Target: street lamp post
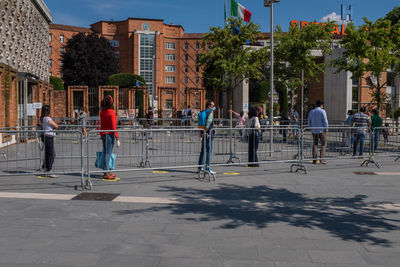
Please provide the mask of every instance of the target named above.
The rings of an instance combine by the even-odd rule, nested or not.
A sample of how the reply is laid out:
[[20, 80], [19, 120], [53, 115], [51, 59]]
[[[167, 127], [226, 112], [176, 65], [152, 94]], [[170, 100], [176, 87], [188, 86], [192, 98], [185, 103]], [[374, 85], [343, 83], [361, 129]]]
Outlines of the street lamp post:
[[273, 17], [273, 4], [276, 3], [280, 2], [280, 0], [264, 0], [264, 6], [266, 7], [270, 7], [270, 60], [270, 125], [271, 129], [270, 134], [270, 151], [272, 155], [273, 147], [273, 116], [274, 112], [273, 108], [273, 104], [274, 78], [274, 35], [273, 28], [274, 30]]

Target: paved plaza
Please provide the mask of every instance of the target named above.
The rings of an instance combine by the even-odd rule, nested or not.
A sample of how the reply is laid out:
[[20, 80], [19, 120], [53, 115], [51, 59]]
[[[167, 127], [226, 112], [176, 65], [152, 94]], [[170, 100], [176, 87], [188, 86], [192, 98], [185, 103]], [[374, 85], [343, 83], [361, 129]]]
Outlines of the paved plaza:
[[0, 178], [0, 216], [0, 266], [342, 266], [398, 266], [400, 247], [400, 167], [393, 156], [381, 160], [382, 169], [372, 166], [359, 168], [360, 159], [340, 160], [330, 160], [326, 166], [307, 164], [309, 174], [289, 173], [290, 165], [277, 163], [263, 165], [259, 168], [249, 168], [242, 166], [217, 167], [217, 180], [213, 182], [198, 180], [194, 169], [147, 171], [118, 173], [119, 181], [103, 181], [97, 176], [92, 177], [93, 190], [88, 193], [107, 193], [111, 195], [100, 195], [112, 201], [74, 200], [83, 196], [73, 187], [80, 184], [80, 176], [63, 175], [56, 179], [40, 179], [35, 176], [9, 176]]

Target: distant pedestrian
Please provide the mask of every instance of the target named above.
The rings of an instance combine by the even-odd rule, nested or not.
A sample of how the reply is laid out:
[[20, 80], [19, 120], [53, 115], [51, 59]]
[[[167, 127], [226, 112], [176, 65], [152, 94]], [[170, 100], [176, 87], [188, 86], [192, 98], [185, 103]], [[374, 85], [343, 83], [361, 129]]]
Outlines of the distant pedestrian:
[[287, 142], [288, 128], [290, 121], [287, 115], [286, 116], [286, 112], [282, 112], [281, 115], [280, 121], [280, 125], [282, 136], [282, 142], [285, 143]]
[[294, 127], [292, 133], [293, 131], [293, 137], [296, 138], [297, 138], [297, 128], [299, 124], [299, 114], [295, 107], [293, 106], [290, 112], [290, 124]]
[[352, 131], [354, 135], [353, 152], [353, 156], [356, 156], [357, 149], [358, 143], [360, 143], [359, 154], [359, 156], [363, 156], [364, 148], [364, 143], [366, 136], [367, 131], [371, 124], [369, 117], [366, 113], [366, 106], [365, 108], [364, 106], [360, 108], [360, 112], [355, 114], [351, 122]]
[[184, 109], [184, 114], [185, 124], [186, 126], [190, 126], [191, 125], [192, 117], [193, 116], [192, 111], [190, 106], [189, 104], [185, 110]]
[[152, 108], [153, 107], [149, 107], [148, 111], [146, 115], [146, 126], [150, 128], [153, 123], [154, 115]]
[[[345, 138], [344, 144], [349, 146], [350, 147], [354, 146], [353, 145], [353, 141], [354, 139], [350, 129], [345, 129], [344, 135], [345, 133]], [[347, 115], [347, 117], [345, 121], [344, 122], [345, 125], [349, 127], [351, 126], [351, 122], [354, 115], [352, 110], [348, 110]], [[349, 142], [351, 143], [348, 143]]]
[[258, 116], [258, 112], [257, 108], [251, 108], [248, 114], [249, 118], [246, 122], [246, 128], [249, 128], [248, 133], [248, 163], [249, 161], [248, 167], [259, 167], [258, 161], [258, 157], [257, 152], [259, 144], [259, 135], [261, 131], [261, 127]]
[[44, 168], [46, 173], [45, 176], [51, 178], [57, 178], [58, 176], [49, 173], [53, 170], [52, 169], [55, 157], [54, 140], [56, 134], [53, 130], [58, 128], [58, 125], [51, 119], [50, 112], [50, 105], [43, 105], [41, 112], [40, 122], [42, 130], [44, 131], [42, 136], [44, 144], [45, 156]]
[[379, 115], [379, 112], [375, 109], [373, 109], [372, 112], [373, 115], [371, 117], [371, 129], [370, 140], [371, 144], [373, 143], [374, 147], [373, 145], [374, 150], [371, 152], [375, 152], [379, 149], [378, 148], [380, 133], [382, 125], [382, 119]]
[[81, 107], [80, 110], [79, 114], [79, 118], [80, 126], [82, 127], [81, 131], [82, 130], [83, 137], [86, 137], [87, 133], [86, 129], [87, 125], [87, 114], [85, 108]]
[[101, 129], [100, 135], [102, 140], [103, 146], [104, 163], [103, 167], [104, 173], [103, 179], [108, 179], [112, 180], [115, 179], [115, 175], [110, 172], [111, 168], [110, 169], [110, 164], [113, 148], [116, 141], [118, 143], [119, 134], [114, 130], [117, 130], [117, 118], [115, 112], [113, 108], [113, 99], [111, 95], [106, 95], [103, 100], [101, 109], [100, 114], [100, 122], [101, 126], [100, 131]]
[[315, 164], [317, 163], [318, 145], [321, 141], [320, 162], [322, 164], [326, 164], [325, 158], [325, 154], [327, 143], [327, 138], [328, 122], [326, 112], [323, 108], [323, 104], [319, 99], [316, 102], [315, 108], [309, 112], [308, 117], [308, 125], [311, 129], [312, 134], [313, 138], [313, 159], [314, 157], [313, 163]]
[[[245, 126], [245, 122], [246, 120], [244, 115], [244, 111], [240, 111], [240, 113], [238, 113], [232, 110], [228, 110], [233, 113], [232, 114], [236, 116], [236, 123], [235, 128], [244, 128]], [[241, 140], [243, 140], [244, 142], [245, 138], [244, 132], [243, 130], [239, 130], [239, 135], [241, 136]]]
[[389, 127], [389, 123], [385, 123], [385, 125], [382, 131], [382, 133], [384, 140], [384, 141], [385, 146], [388, 142], [388, 137], [391, 133], [391, 131]]
[[[198, 174], [202, 168], [201, 166], [204, 165], [204, 156], [206, 159], [206, 168], [204, 171], [210, 172], [211, 174], [215, 174], [215, 172], [211, 170], [210, 166], [212, 154], [213, 146], [213, 131], [212, 131], [214, 123], [213, 113], [216, 109], [213, 101], [208, 101], [206, 104], [206, 109], [198, 114], [199, 128], [204, 130], [200, 132], [201, 148], [201, 152], [199, 156], [198, 163]], [[204, 123], [199, 121], [203, 121], [204, 119]], [[204, 133], [205, 130], [205, 136]], [[206, 155], [203, 154], [206, 153]]]

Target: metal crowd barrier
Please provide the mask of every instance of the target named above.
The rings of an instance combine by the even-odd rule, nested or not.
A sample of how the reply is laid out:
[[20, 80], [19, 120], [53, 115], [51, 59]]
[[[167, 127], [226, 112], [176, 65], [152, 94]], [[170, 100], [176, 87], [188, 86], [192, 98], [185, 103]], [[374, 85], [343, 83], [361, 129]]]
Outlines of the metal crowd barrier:
[[[44, 150], [44, 140], [47, 136], [39, 137], [46, 132], [42, 130], [23, 129], [15, 130], [0, 130], [0, 134], [3, 138], [13, 140], [7, 145], [0, 149], [0, 176], [29, 175], [36, 175], [40, 176], [48, 174], [44, 170], [45, 159]], [[84, 164], [83, 151], [82, 132], [75, 130], [57, 130], [54, 139], [55, 158], [51, 174], [80, 174], [82, 185], [84, 181]]]
[[[113, 152], [116, 156], [115, 165], [115, 169], [111, 172], [125, 172], [143, 170], [143, 168], [152, 169], [175, 169], [195, 167], [205, 167], [202, 165], [198, 165], [198, 161], [201, 148], [200, 134], [201, 130], [197, 129], [141, 129], [117, 130], [121, 147], [114, 146]], [[94, 165], [97, 153], [103, 151], [103, 145], [100, 134], [105, 131], [95, 130], [87, 133], [86, 164], [87, 177], [86, 186], [92, 188], [91, 175], [106, 172], [99, 169], [94, 169]], [[109, 132], [117, 132], [115, 131], [106, 131]]]
[[[178, 127], [174, 128], [141, 128], [130, 125], [117, 130], [121, 146], [114, 148], [113, 152], [116, 156], [115, 169], [111, 172], [126, 172], [147, 169], [167, 169], [200, 168], [205, 170], [211, 180], [210, 171], [213, 166], [247, 165], [254, 167], [263, 164], [280, 162], [291, 163], [291, 171], [302, 171], [307, 172], [306, 163], [336, 159], [346, 159], [353, 158], [353, 146], [354, 132], [364, 128], [352, 128], [344, 126], [329, 126], [326, 130], [326, 153], [321, 157], [318, 146], [318, 154], [314, 158], [313, 151], [313, 138], [312, 131], [318, 128], [305, 127], [301, 129], [293, 125], [263, 126], [257, 134], [253, 128], [215, 128], [208, 134], [197, 128]], [[56, 156], [52, 174], [80, 174], [82, 188], [92, 189], [91, 178], [105, 171], [94, 167], [97, 153], [104, 149], [100, 135], [102, 131], [91, 128], [84, 137], [79, 125], [73, 125], [74, 129], [66, 130], [62, 128], [56, 131], [55, 144]], [[0, 176], [15, 175], [44, 175], [42, 168], [44, 158], [43, 143], [38, 137], [43, 131], [37, 130], [31, 127], [10, 129], [0, 129], [0, 137], [9, 143], [0, 149]], [[362, 165], [374, 164], [380, 168], [379, 160], [391, 156], [400, 159], [400, 135], [391, 128], [380, 127], [372, 131], [365, 129], [364, 155]], [[210, 164], [206, 163], [206, 153], [204, 153], [202, 165], [198, 162], [201, 149], [206, 150], [206, 142], [200, 141], [200, 134], [212, 141], [211, 157]]]

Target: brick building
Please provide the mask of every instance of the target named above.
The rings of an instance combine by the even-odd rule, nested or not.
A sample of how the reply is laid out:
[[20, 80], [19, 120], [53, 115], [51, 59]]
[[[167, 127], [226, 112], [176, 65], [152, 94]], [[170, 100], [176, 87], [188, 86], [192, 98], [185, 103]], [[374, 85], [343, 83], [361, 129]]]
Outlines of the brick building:
[[[49, 24], [52, 20], [50, 12], [43, 0], [1, 0], [0, 5], [1, 15], [0, 22], [0, 70], [0, 128], [6, 127], [29, 126], [34, 124], [39, 112], [32, 103], [51, 104], [53, 99], [52, 88], [49, 83], [48, 54], [48, 48]], [[0, 147], [6, 145], [16, 142], [14, 134], [8, 135], [4, 133], [0, 135]]]
[[137, 73], [145, 79], [148, 89], [148, 99], [150, 106], [154, 106], [159, 116], [164, 117], [176, 116], [178, 111], [184, 109], [189, 104], [195, 111], [199, 111], [205, 107], [205, 90], [202, 85], [201, 68], [197, 64], [198, 54], [202, 51], [201, 40], [201, 34], [191, 33], [184, 33], [183, 26], [165, 24], [161, 19], [145, 19], [129, 18], [123, 21], [100, 21], [91, 25], [91, 29], [54, 24], [50, 25], [51, 39], [50, 46], [51, 54], [50, 67], [52, 75], [60, 77], [60, 63], [63, 46], [73, 35], [81, 32], [86, 33], [92, 32], [100, 35], [109, 40], [120, 60], [121, 73]]

